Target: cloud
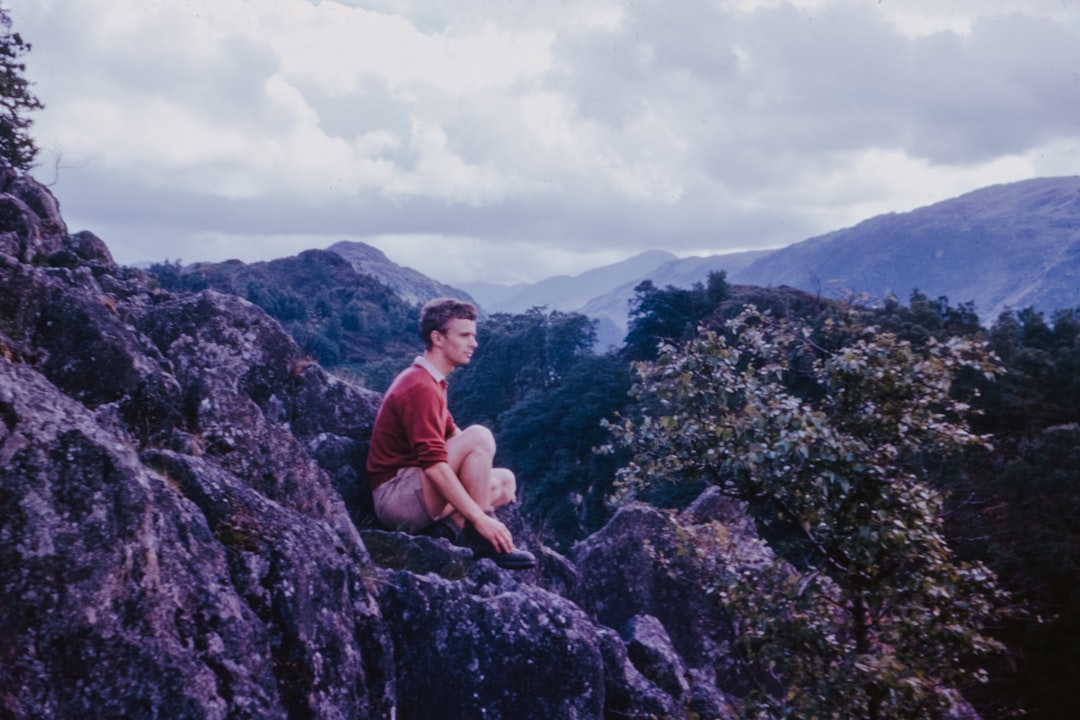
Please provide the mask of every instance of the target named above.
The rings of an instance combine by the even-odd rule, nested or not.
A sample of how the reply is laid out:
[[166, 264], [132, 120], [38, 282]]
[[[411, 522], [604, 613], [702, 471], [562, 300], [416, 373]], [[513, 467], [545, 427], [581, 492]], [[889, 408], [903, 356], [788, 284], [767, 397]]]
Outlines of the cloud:
[[266, 259], [348, 239], [371, 241], [393, 258], [445, 281], [538, 279], [552, 273], [575, 273], [652, 247], [682, 253], [780, 246], [857, 222], [879, 212], [906, 210], [989, 184], [1072, 170], [1080, 158], [1080, 12], [1074, 0], [881, 0], [720, 0], [698, 3], [584, 1], [551, 5], [512, 0], [495, 4], [478, 0], [197, 0], [154, 4], [136, 0], [8, 0], [16, 28], [35, 46], [27, 59], [36, 92], [48, 107], [34, 119], [44, 162], [36, 175], [54, 184], [69, 224], [99, 232], [122, 262], [182, 256], [185, 260]]

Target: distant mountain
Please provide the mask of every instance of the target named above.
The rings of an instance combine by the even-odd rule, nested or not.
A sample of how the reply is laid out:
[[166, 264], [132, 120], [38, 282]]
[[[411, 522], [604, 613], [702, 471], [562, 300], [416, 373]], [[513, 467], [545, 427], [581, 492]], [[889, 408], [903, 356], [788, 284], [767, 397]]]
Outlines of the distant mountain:
[[434, 280], [411, 268], [399, 265], [389, 260], [383, 252], [367, 244], [353, 241], [341, 241], [326, 249], [348, 261], [357, 272], [375, 277], [394, 291], [401, 299], [411, 304], [421, 305], [429, 300], [441, 297], [453, 297], [473, 302], [473, 297], [467, 292]]
[[916, 289], [931, 298], [946, 296], [952, 304], [971, 302], [984, 322], [992, 322], [1004, 309], [1033, 307], [1048, 314], [1061, 308], [1080, 307], [1080, 176], [1037, 179], [989, 187], [906, 213], [891, 213], [777, 250], [755, 251], [679, 259], [664, 251], [645, 252], [623, 263], [591, 270], [574, 277], [557, 276], [532, 285], [510, 287], [467, 285], [490, 311], [520, 312], [534, 306], [582, 313], [599, 320], [600, 347], [622, 341], [626, 330], [629, 305], [636, 286], [647, 278], [659, 287], [687, 287], [706, 280], [710, 272], [724, 271], [730, 283], [765, 286], [785, 285], [834, 298], [848, 292], [880, 299], [893, 295], [905, 303]]
[[591, 299], [614, 288], [642, 277], [663, 264], [676, 259], [674, 254], [664, 251], [654, 250], [645, 252], [618, 263], [590, 270], [575, 276], [555, 276], [530, 285], [522, 285], [505, 288], [480, 283], [464, 285], [489, 312], [520, 313], [542, 305], [550, 310], [577, 311]]
[[1080, 306], [1080, 176], [1037, 179], [989, 187], [910, 212], [877, 216], [859, 224], [768, 253], [738, 272], [729, 273], [729, 280], [744, 284], [787, 285], [832, 296], [844, 290], [880, 298], [894, 295], [904, 303], [915, 289], [932, 298], [946, 295], [953, 304], [972, 302], [983, 321], [992, 321], [1003, 309], [1033, 307], [1044, 312]]
[[499, 308], [503, 302], [509, 299], [531, 287], [532, 283], [519, 283], [511, 285], [505, 285], [487, 282], [469, 282], [462, 284], [462, 288], [472, 296], [476, 302], [486, 310], [490, 309], [490, 312], [500, 312]]
[[532, 284], [508, 286], [480, 283], [465, 284], [465, 286], [488, 312], [521, 313], [535, 306], [566, 312], [580, 312], [598, 321], [597, 346], [601, 348], [621, 344], [626, 334], [629, 308], [635, 287], [644, 280], [650, 279], [658, 286], [688, 287], [706, 280], [711, 272], [724, 271], [731, 275], [771, 251], [753, 251], [680, 259], [668, 251], [648, 251], [618, 263], [593, 269], [575, 276], [557, 276]]
[[729, 277], [740, 271], [759, 258], [773, 251], [745, 251], [705, 257], [695, 257], [671, 260], [630, 281], [592, 298], [575, 310], [591, 317], [609, 321], [621, 334], [617, 341], [622, 340], [625, 335], [630, 304], [635, 294], [633, 289], [644, 280], [649, 279], [659, 288], [670, 286], [685, 288], [707, 280], [710, 273], [724, 271]]

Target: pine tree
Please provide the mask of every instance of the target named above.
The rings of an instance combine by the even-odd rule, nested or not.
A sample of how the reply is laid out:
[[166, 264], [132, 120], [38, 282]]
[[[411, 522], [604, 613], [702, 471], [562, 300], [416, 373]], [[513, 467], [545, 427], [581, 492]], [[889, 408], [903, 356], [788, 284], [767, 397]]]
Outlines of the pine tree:
[[33, 166], [38, 149], [29, 132], [32, 122], [26, 113], [45, 107], [30, 90], [31, 83], [24, 77], [26, 66], [20, 59], [31, 49], [31, 45], [23, 40], [19, 33], [11, 31], [12, 21], [5, 8], [0, 7], [0, 159], [17, 169], [25, 172]]

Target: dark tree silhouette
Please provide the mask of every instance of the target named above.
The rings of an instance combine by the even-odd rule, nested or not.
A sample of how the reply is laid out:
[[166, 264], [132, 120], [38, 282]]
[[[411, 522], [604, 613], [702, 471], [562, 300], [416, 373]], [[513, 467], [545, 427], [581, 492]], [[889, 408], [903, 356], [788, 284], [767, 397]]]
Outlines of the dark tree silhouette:
[[15, 168], [25, 172], [33, 166], [38, 149], [29, 132], [32, 122], [27, 113], [45, 107], [31, 91], [31, 84], [24, 76], [26, 65], [20, 60], [31, 48], [30, 43], [25, 42], [19, 33], [11, 31], [12, 22], [6, 9], [0, 6], [0, 158]]

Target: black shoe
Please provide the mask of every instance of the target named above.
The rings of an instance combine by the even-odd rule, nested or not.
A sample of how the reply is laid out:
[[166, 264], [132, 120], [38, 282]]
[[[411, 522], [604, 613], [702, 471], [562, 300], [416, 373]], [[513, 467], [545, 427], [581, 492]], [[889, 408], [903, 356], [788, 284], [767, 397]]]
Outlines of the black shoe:
[[446, 520], [439, 520], [434, 522], [419, 532], [422, 535], [438, 539], [446, 539], [452, 544], [460, 544], [462, 534], [462, 530], [450, 521]]
[[473, 550], [475, 557], [492, 559], [500, 568], [517, 570], [533, 568], [538, 564], [534, 555], [530, 552], [518, 549], [510, 552], [500, 552], [485, 538], [477, 532], [471, 523], [467, 523], [463, 532], [461, 540], [462, 545]]

